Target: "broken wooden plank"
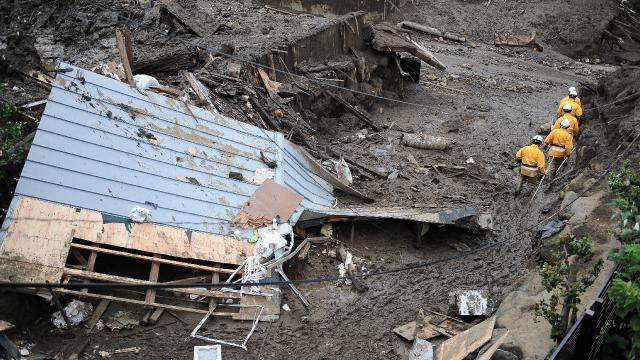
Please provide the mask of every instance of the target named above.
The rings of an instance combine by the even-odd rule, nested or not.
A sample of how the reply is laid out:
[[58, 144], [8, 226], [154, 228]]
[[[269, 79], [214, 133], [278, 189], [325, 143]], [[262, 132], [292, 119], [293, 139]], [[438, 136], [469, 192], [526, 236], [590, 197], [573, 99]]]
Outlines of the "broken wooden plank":
[[22, 74], [34, 80], [35, 80], [46, 87], [46, 88], [50, 88], [53, 84], [54, 80], [54, 78], [48, 75], [36, 70], [32, 70], [27, 73], [20, 72]]
[[163, 4], [161, 10], [164, 10], [173, 16], [186, 30], [199, 37], [202, 37], [205, 33], [204, 26], [199, 23], [193, 16], [189, 15], [185, 8], [181, 6], [181, 5], [174, 1], [169, 4]]
[[176, 98], [180, 98], [184, 96], [184, 92], [182, 90], [167, 86], [159, 85], [161, 86], [155, 87], [151, 87], [150, 90], [161, 94], [170, 95]]
[[70, 250], [71, 254], [74, 258], [80, 265], [84, 265], [86, 268], [86, 266], [88, 263], [87, 259], [85, 259], [78, 249], [73, 248]]
[[459, 42], [466, 42], [466, 38], [461, 36], [456, 35], [449, 32], [442, 31], [436, 28], [431, 27], [413, 22], [409, 21], [403, 21], [398, 24], [398, 26], [407, 28], [423, 32], [432, 35]]
[[[164, 264], [171, 265], [199, 270], [202, 270], [210, 272], [233, 273], [233, 270], [226, 269], [207, 266], [183, 262], [160, 258], [158, 259], [149, 256], [141, 255], [120, 251], [102, 248], [95, 246], [91, 246], [74, 243], [72, 243], [70, 247], [92, 251], [99, 253], [103, 253], [120, 256], [137, 259], [139, 260], [154, 261]], [[91, 255], [88, 259], [91, 260]]]
[[13, 329], [15, 326], [15, 325], [9, 322], [4, 320], [0, 320], [0, 333]]
[[297, 289], [294, 284], [291, 283], [289, 279], [286, 275], [281, 269], [277, 267], [276, 272], [281, 276], [283, 280], [287, 282], [287, 284], [301, 303], [302, 303], [305, 308], [308, 309], [311, 305], [301, 292]]
[[368, 117], [358, 110], [352, 106], [347, 102], [343, 99], [337, 95], [327, 90], [327, 94], [333, 99], [344, 107], [348, 111], [354, 115], [359, 119], [372, 128], [377, 131], [381, 133], [382, 129], [371, 121]]
[[391, 32], [384, 28], [376, 27], [372, 27], [373, 37], [371, 40], [371, 45], [375, 50], [385, 52], [407, 52], [412, 54], [424, 61], [426, 63], [440, 70], [444, 70], [446, 67], [430, 52], [416, 42], [406, 38], [402, 35]]
[[418, 333], [417, 324], [416, 320], [403, 325], [397, 327], [393, 329], [394, 333], [410, 341], [413, 341], [417, 338], [425, 339], [426, 340], [439, 336], [440, 332], [436, 331], [432, 324], [425, 325]]
[[131, 40], [130, 32], [122, 30], [116, 30], [116, 36], [117, 46], [122, 64], [124, 69], [125, 74], [125, 78], [128, 84], [135, 87], [135, 83], [133, 79], [132, 67], [131, 66], [133, 59]]
[[494, 33], [494, 44], [497, 46], [531, 46], [542, 52], [543, 48], [537, 41], [536, 38], [536, 32], [534, 31], [528, 34], [502, 34]]
[[287, 11], [272, 7], [273, 6], [265, 5], [265, 9], [280, 13], [287, 15], [291, 15], [293, 16], [297, 15], [297, 14]]
[[474, 351], [491, 339], [496, 317], [494, 316], [489, 319], [469, 329], [462, 332], [440, 344], [435, 351], [436, 359], [441, 360], [463, 360], [466, 356]]
[[433, 54], [421, 45], [411, 39], [411, 43], [415, 46], [416, 50], [413, 54], [422, 60], [426, 63], [434, 67], [439, 70], [445, 70], [446, 66], [439, 61]]
[[199, 100], [204, 101], [207, 105], [204, 107], [209, 110], [213, 110], [214, 108], [213, 104], [209, 96], [209, 90], [203, 86], [203, 84], [195, 77], [193, 73], [189, 72], [184, 72], [184, 75], [191, 87], [194, 91]]
[[277, 94], [278, 91], [277, 87], [277, 82], [272, 81], [267, 73], [264, 69], [259, 67], [257, 70], [264, 85], [264, 86], [271, 98], [276, 99], [277, 99], [278, 95]]
[[[65, 289], [56, 289], [55, 292], [58, 293], [73, 295], [80, 297], [84, 297], [100, 299], [105, 299], [113, 301], [145, 306], [149, 305], [155, 307], [159, 307], [167, 309], [172, 310], [196, 313], [202, 314], [206, 314], [210, 311], [186, 307], [163, 304], [160, 303], [146, 304], [145, 301], [118, 297], [114, 296], [91, 293], [83, 293], [83, 292]], [[218, 313], [214, 313], [211, 315], [218, 316], [226, 316], [230, 317], [236, 313], [228, 312], [222, 312]]]
[[159, 320], [165, 311], [165, 309], [163, 308], [156, 308], [152, 313], [148, 319], [148, 320], [147, 324], [151, 325], [155, 325]]
[[87, 324], [88, 329], [92, 331], [93, 328], [107, 309], [110, 303], [110, 300], [102, 299], [96, 307], [92, 315], [92, 316]]
[[[120, 283], [138, 285], [155, 285], [160, 283], [150, 281], [100, 273], [85, 271], [76, 269], [64, 268], [62, 272], [66, 275], [79, 278], [96, 280], [104, 282]], [[163, 288], [163, 291], [168, 291], [187, 294], [192, 294], [207, 297], [229, 298], [236, 299], [241, 297], [237, 294], [230, 293], [217, 290], [205, 290], [194, 288]]]
[[265, 110], [258, 102], [255, 98], [251, 97], [250, 100], [249, 100], [252, 106], [257, 112], [261, 119], [265, 124], [266, 125], [268, 124], [271, 129], [275, 131], [282, 132], [281, 128], [278, 124]]
[[[153, 283], [157, 283], [158, 279], [159, 271], [160, 267], [160, 263], [156, 261], [152, 261], [151, 267], [149, 275], [148, 280]], [[147, 289], [145, 297], [145, 301], [148, 303], [154, 303], [155, 301], [156, 289]], [[159, 259], [162, 257], [158, 254], [154, 254], [153, 259]]]
[[20, 105], [21, 110], [22, 109], [26, 109], [34, 107], [41, 105], [46, 104], [47, 100], [48, 99], [43, 99], [31, 102], [30, 102], [26, 104]]
[[494, 329], [492, 338], [479, 352], [475, 360], [490, 360], [496, 351], [502, 344], [506, 339], [510, 331], [506, 329]]

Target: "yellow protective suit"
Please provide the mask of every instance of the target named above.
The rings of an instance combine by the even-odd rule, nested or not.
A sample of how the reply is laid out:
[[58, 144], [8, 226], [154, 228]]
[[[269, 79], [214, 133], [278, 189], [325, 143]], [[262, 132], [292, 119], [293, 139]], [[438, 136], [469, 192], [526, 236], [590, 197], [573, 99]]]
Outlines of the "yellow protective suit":
[[579, 133], [579, 124], [577, 118], [570, 114], [564, 114], [564, 115], [557, 119], [551, 129], [552, 130], [561, 128], [560, 124], [561, 124], [562, 120], [567, 119], [568, 119], [570, 123], [570, 127], [567, 129], [570, 134], [574, 135]]
[[555, 158], [562, 158], [568, 156], [573, 150], [573, 137], [566, 129], [560, 128], [552, 130], [550, 134], [546, 137], [544, 143], [551, 146], [548, 152], [548, 155]]
[[536, 177], [539, 173], [544, 174], [545, 172], [545, 158], [543, 153], [536, 144], [532, 144], [527, 146], [522, 147], [516, 154], [516, 159], [521, 162], [521, 166], [520, 171], [521, 175], [529, 177]]
[[557, 112], [558, 116], [562, 116], [564, 113], [563, 108], [565, 104], [569, 104], [573, 107], [572, 108], [571, 114], [576, 117], [581, 117], [583, 113], [583, 111], [580, 98], [578, 97], [577, 97], [573, 99], [571, 97], [567, 96], [561, 100], [557, 109]]

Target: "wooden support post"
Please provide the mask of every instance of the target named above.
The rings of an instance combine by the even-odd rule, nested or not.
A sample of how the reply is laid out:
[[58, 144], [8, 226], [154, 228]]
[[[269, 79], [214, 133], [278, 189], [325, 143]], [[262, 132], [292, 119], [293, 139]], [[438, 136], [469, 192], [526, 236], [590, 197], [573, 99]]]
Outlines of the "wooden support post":
[[87, 325], [90, 332], [92, 329], [100, 319], [108, 307], [111, 301], [103, 298], [95, 309], [90, 320]]
[[133, 61], [133, 55], [131, 43], [130, 31], [118, 30], [117, 29], [116, 34], [117, 45], [123, 67], [125, 73], [125, 77], [128, 83], [133, 86], [135, 85], [132, 72], [131, 65]]
[[71, 250], [71, 254], [76, 260], [79, 264], [85, 266], [85, 269], [88, 263], [87, 259], [85, 259], [83, 255], [77, 249], [73, 248]]
[[[149, 277], [149, 281], [152, 282], [157, 282], [159, 273], [160, 263], [155, 261], [153, 261], [151, 265], [151, 268]], [[151, 304], [155, 302], [156, 289], [148, 289], [146, 294], [145, 301], [147, 304]], [[154, 258], [160, 258], [161, 256], [157, 254], [154, 254]]]
[[275, 66], [273, 55], [272, 53], [269, 53], [267, 56], [269, 62], [270, 70], [271, 77], [273, 81], [277, 81], [276, 71]]
[[[212, 273], [212, 278], [211, 283], [214, 284], [218, 284], [220, 281], [220, 275], [217, 271]], [[215, 298], [212, 297], [209, 302], [209, 310], [212, 311], [215, 309], [216, 305]], [[214, 267], [220, 268], [221, 264], [219, 263], [214, 263]], [[221, 289], [216, 289], [219, 290]]]
[[[91, 272], [95, 271], [94, 270], [98, 252], [93, 250], [91, 250], [88, 258], [86, 267], [86, 271]], [[81, 292], [86, 293], [88, 292], [88, 288], [85, 288], [81, 290]], [[85, 283], [89, 283], [91, 281], [89, 280], [85, 280]], [[95, 247], [99, 247], [99, 244], [95, 244]]]

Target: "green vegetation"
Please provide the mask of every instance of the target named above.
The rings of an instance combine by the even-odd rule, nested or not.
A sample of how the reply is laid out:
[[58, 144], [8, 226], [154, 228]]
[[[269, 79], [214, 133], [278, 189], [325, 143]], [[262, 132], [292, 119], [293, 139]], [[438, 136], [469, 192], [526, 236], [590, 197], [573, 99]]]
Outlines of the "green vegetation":
[[613, 214], [612, 219], [617, 221], [615, 232], [617, 238], [623, 244], [621, 249], [611, 252], [612, 259], [623, 266], [623, 270], [616, 275], [608, 291], [609, 298], [615, 302], [615, 318], [611, 320], [608, 334], [603, 334], [607, 346], [602, 350], [601, 357], [606, 358], [624, 353], [627, 359], [640, 359], [640, 212], [637, 207], [640, 202], [640, 177], [637, 172], [632, 169], [629, 162], [625, 162], [618, 173], [611, 173], [609, 180], [609, 187], [614, 196], [613, 204], [617, 207], [617, 211]]
[[552, 325], [551, 338], [558, 342], [564, 334], [576, 320], [580, 298], [588, 286], [592, 284], [602, 268], [603, 263], [602, 259], [596, 262], [588, 272], [579, 277], [577, 273], [577, 266], [588, 262], [593, 258], [592, 243], [590, 236], [577, 238], [572, 234], [566, 234], [559, 237], [559, 242], [564, 250], [556, 254], [556, 261], [543, 263], [539, 270], [545, 290], [551, 294], [550, 299], [543, 299], [534, 305], [533, 313], [535, 321], [539, 321], [539, 318], [544, 318]]
[[[24, 134], [25, 122], [13, 121], [14, 115], [17, 111], [16, 107], [10, 103], [6, 102], [0, 104], [0, 168], [4, 168], [5, 166], [15, 164], [21, 161], [22, 149], [13, 148], [23, 137]], [[4, 169], [0, 169], [2, 171], [1, 176], [5, 173]]]

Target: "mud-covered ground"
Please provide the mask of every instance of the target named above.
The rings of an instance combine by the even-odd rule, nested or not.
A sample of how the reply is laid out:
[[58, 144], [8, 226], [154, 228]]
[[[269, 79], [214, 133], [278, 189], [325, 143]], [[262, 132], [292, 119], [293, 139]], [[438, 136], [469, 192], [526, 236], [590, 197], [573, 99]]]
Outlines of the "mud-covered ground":
[[[524, 198], [515, 199], [512, 192], [518, 172], [512, 154], [532, 138], [540, 124], [553, 120], [556, 102], [565, 95], [568, 85], [588, 84], [595, 89], [597, 78], [615, 69], [611, 66], [580, 63], [561, 54], [586, 54], [599, 26], [617, 11], [614, 2], [589, 1], [578, 7], [559, 1], [536, 2], [495, 0], [488, 2], [436, 1], [407, 5], [393, 18], [418, 21], [471, 37], [473, 45], [452, 43], [425, 36], [414, 37], [448, 66], [444, 73], [423, 67], [421, 85], [407, 84], [405, 101], [416, 105], [379, 102], [369, 112], [374, 123], [391, 128], [381, 133], [362, 132], [362, 123], [348, 115], [335, 119], [322, 119], [323, 125], [317, 135], [331, 148], [384, 171], [399, 170], [399, 178], [369, 180], [356, 177], [354, 186], [377, 200], [377, 204], [433, 208], [469, 206], [492, 213], [496, 230], [483, 235], [457, 229], [433, 228], [427, 235], [422, 249], [414, 249], [411, 225], [400, 221], [356, 222], [354, 241], [350, 239], [350, 224], [336, 226], [335, 237], [346, 244], [356, 256], [364, 258], [371, 272], [465, 254], [449, 244], [461, 241], [472, 250], [489, 243], [505, 242], [491, 249], [428, 267], [365, 279], [369, 289], [361, 294], [332, 282], [299, 287], [314, 306], [306, 312], [290, 291], [284, 290], [283, 304], [288, 304], [292, 312], [283, 311], [278, 322], [260, 324], [248, 344], [248, 351], [224, 346], [224, 359], [338, 358], [353, 359], [403, 359], [410, 344], [393, 333], [392, 328], [413, 320], [419, 307], [448, 312], [449, 292], [458, 289], [489, 289], [492, 305], [496, 307], [518, 277], [530, 269], [535, 257], [531, 242], [535, 232], [525, 231], [557, 209], [558, 193], [564, 183], [585, 167], [597, 172], [605, 168], [613, 143], [596, 111], [586, 111], [582, 142], [591, 144], [598, 156], [578, 164], [572, 159], [565, 170], [575, 170], [552, 186], [545, 186], [529, 209]], [[25, 34], [36, 39], [49, 38], [61, 59], [86, 68], [118, 57], [112, 35], [114, 27], [132, 24], [139, 30], [135, 38], [136, 50], [152, 52], [157, 46], [172, 47], [185, 41], [207, 47], [230, 43], [238, 54], [248, 55], [292, 36], [291, 28], [311, 30], [329, 20], [310, 16], [287, 16], [269, 12], [253, 1], [197, 2], [208, 14], [202, 21], [220, 29], [197, 41], [180, 30], [163, 34], [160, 19], [123, 1], [114, 6], [127, 16], [113, 18], [109, 1], [100, 1], [72, 14], [64, 6], [38, 2], [16, 15], [6, 3], [2, 9], [3, 23], [12, 24], [0, 32], [0, 40], [10, 44], [17, 28], [25, 29], [9, 20], [18, 15], [25, 23], [36, 21], [42, 13], [29, 14], [28, 8], [54, 14], [44, 25]], [[206, 345], [188, 336], [201, 317], [196, 315], [180, 314], [186, 325], [166, 313], [158, 323], [167, 325], [139, 333], [140, 328], [113, 333], [107, 330], [94, 331], [81, 358], [98, 359], [98, 352], [137, 346], [140, 354], [117, 354], [117, 358], [190, 359], [194, 345]], [[87, 337], [82, 329], [55, 331], [46, 316], [11, 337], [21, 344], [32, 344], [31, 353], [53, 353], [74, 348]], [[334, 257], [335, 245], [313, 245], [308, 259], [290, 266], [289, 273], [301, 279], [337, 275], [339, 259]], [[542, 53], [527, 48], [497, 49], [492, 44], [494, 31], [525, 31], [536, 30], [546, 47]], [[414, 149], [400, 144], [401, 131], [419, 132], [451, 138], [456, 143], [447, 151]], [[244, 337], [251, 325], [217, 318], [205, 325], [204, 335], [224, 339]], [[32, 100], [29, 84], [21, 84], [25, 91], [18, 93], [12, 86], [21, 87], [20, 79], [8, 76], [2, 95], [15, 102]], [[85, 37], [84, 18], [107, 17], [110, 22], [96, 35]], [[142, 314], [144, 310], [130, 306], [127, 310]], [[112, 305], [105, 317], [122, 307]], [[604, 104], [620, 92], [597, 101]], [[9, 60], [20, 56], [12, 51]], [[586, 96], [587, 109], [592, 97]]]

